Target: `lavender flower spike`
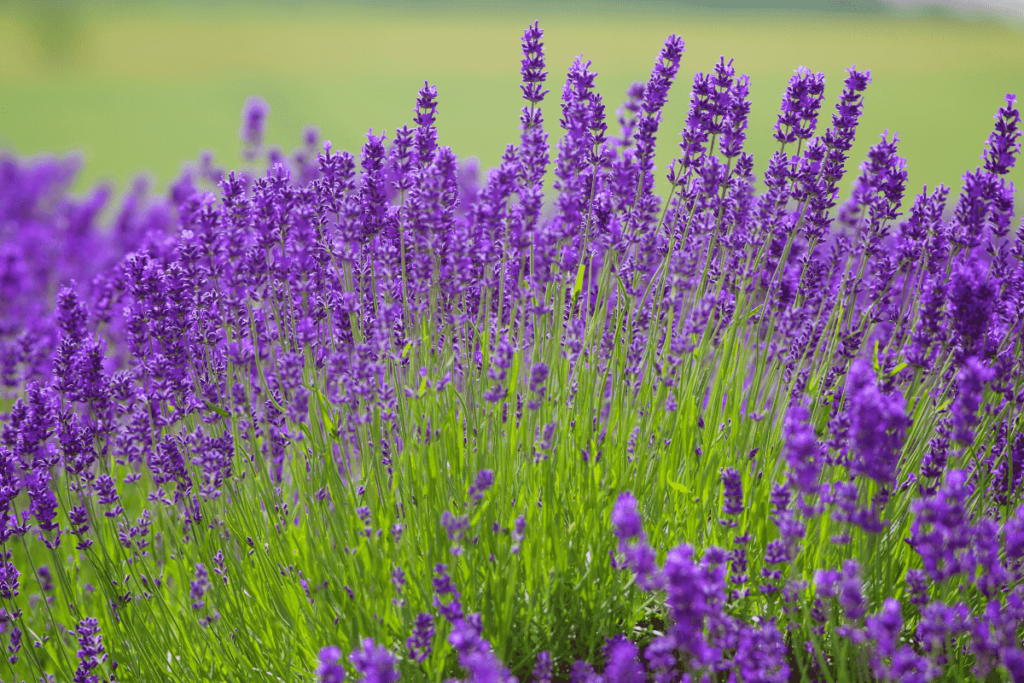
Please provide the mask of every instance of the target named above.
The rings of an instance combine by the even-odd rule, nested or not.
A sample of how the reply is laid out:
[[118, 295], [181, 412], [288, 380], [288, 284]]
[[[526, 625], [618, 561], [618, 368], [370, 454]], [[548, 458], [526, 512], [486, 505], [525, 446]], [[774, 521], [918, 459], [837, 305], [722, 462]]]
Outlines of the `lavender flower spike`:
[[958, 392], [952, 407], [952, 415], [953, 437], [955, 441], [965, 445], [969, 445], [974, 442], [975, 436], [974, 428], [980, 421], [977, 413], [981, 404], [986, 384], [994, 379], [995, 373], [983, 362], [974, 356], [966, 360], [960, 371], [958, 382]]
[[318, 656], [319, 660], [319, 665], [316, 672], [318, 679], [318, 683], [343, 683], [345, 676], [345, 670], [343, 666], [338, 663], [342, 655], [340, 649], [336, 646], [329, 646], [321, 649]]
[[252, 96], [245, 101], [242, 112], [242, 125], [238, 134], [245, 145], [244, 156], [249, 161], [253, 161], [262, 145], [266, 129], [266, 119], [270, 112], [270, 107], [262, 97]]
[[866, 361], [857, 360], [849, 372], [848, 389], [851, 443], [851, 471], [855, 474], [864, 475], [880, 483], [889, 483], [894, 480], [905, 432], [910, 423], [906, 415], [903, 397], [899, 392], [884, 395], [874, 382], [874, 370]]
[[620, 540], [621, 545], [632, 539], [644, 537], [641, 518], [637, 509], [637, 501], [630, 492], [623, 492], [618, 498], [611, 514], [611, 519], [616, 537]]
[[366, 683], [394, 683], [400, 679], [400, 673], [397, 668], [395, 658], [384, 645], [376, 645], [372, 638], [367, 638], [362, 641], [362, 647], [354, 650], [350, 656], [350, 660], [355, 668], [363, 675], [360, 680]]
[[982, 157], [985, 170], [997, 175], [1006, 175], [1014, 166], [1021, 149], [1021, 116], [1016, 106], [1016, 96], [1008, 93], [1005, 98], [1006, 105], [1000, 108], [995, 116], [996, 125], [986, 144], [986, 149]]
[[824, 95], [825, 80], [823, 72], [813, 73], [802, 65], [790, 79], [783, 97], [781, 108], [774, 130], [774, 138], [784, 145], [801, 140], [805, 140], [812, 136], [816, 126], [818, 114]]

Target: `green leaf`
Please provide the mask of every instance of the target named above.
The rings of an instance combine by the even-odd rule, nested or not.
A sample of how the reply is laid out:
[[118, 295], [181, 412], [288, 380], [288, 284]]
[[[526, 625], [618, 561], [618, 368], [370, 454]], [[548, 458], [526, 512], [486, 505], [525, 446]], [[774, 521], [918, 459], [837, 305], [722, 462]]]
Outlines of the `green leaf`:
[[689, 487], [674, 481], [670, 479], [666, 479], [666, 483], [673, 489], [682, 494], [686, 495], [690, 495], [690, 489]]
[[[226, 419], [230, 419], [230, 413], [226, 410], [216, 405], [211, 402], [207, 401], [207, 408], [213, 411], [222, 417]], [[169, 404], [168, 408], [173, 410], [173, 406]]]

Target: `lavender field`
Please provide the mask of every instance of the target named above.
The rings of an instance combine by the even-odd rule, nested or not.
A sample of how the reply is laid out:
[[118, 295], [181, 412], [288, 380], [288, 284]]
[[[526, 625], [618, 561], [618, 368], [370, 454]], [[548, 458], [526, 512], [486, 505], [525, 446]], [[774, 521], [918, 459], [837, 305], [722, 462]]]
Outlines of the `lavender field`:
[[[526, 26], [520, 45], [519, 131], [491, 170], [460, 159], [439, 133], [445, 97], [431, 81], [409, 94], [410, 122], [396, 130], [371, 129], [358, 153], [337, 148], [310, 127], [289, 155], [266, 143], [274, 103], [253, 95], [241, 110], [241, 167], [227, 170], [208, 156], [188, 165], [163, 196], [138, 183], [113, 207], [107, 188], [74, 193], [77, 158], [0, 156], [0, 640], [4, 681], [565, 681], [588, 683], [1024, 681], [1024, 416], [1024, 224], [1014, 212], [1022, 122], [1013, 93], [985, 104], [994, 119], [959, 187], [910, 187], [899, 134], [862, 130], [872, 72], [850, 66], [836, 102], [826, 99], [824, 73], [798, 67], [786, 87], [771, 131], [750, 127], [750, 79], [726, 56], [682, 83], [683, 37], [652, 45], [653, 69], [608, 104], [597, 89], [599, 64], [578, 57], [565, 75], [548, 71], [542, 27]], [[773, 152], [757, 174], [747, 135], [770, 138]], [[680, 136], [661, 120], [668, 100], [689, 108]], [[855, 140], [872, 137], [865, 159], [851, 158]], [[561, 102], [558, 121], [544, 120], [543, 102]]]

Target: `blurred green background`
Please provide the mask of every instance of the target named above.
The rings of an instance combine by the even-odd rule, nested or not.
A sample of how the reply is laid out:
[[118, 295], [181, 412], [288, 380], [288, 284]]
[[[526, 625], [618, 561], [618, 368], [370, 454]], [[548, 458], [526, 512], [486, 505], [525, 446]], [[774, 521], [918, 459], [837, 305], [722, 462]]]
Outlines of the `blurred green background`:
[[271, 104], [268, 141], [288, 152], [300, 144], [303, 127], [314, 123], [334, 145], [357, 153], [368, 128], [392, 130], [411, 119], [416, 92], [426, 78], [439, 87], [439, 136], [462, 156], [477, 156], [485, 168], [497, 163], [505, 145], [518, 137], [520, 36], [526, 23], [538, 18], [545, 31], [551, 94], [544, 110], [553, 142], [557, 139], [560, 85], [574, 56], [582, 52], [600, 74], [597, 83], [612, 117], [631, 81], [646, 79], [665, 36], [678, 32], [687, 42], [680, 74], [664, 112], [657, 164], [663, 170], [676, 152], [694, 72], [710, 70], [720, 55], [734, 58], [737, 71], [750, 74], [752, 107], [748, 144], [762, 172], [776, 144], [770, 135], [783, 90], [793, 70], [802, 65], [827, 74], [826, 98], [819, 130], [827, 126], [847, 67], [870, 68], [874, 77], [850, 166], [855, 167], [884, 130], [898, 131], [910, 173], [909, 195], [941, 181], [958, 189], [962, 173], [977, 166], [995, 112], [1007, 92], [1024, 93], [1024, 25], [1005, 18], [956, 16], [935, 10], [897, 10], [866, 0], [827, 3], [792, 1], [769, 10], [742, 6], [745, 2], [686, 4], [671, 2], [516, 4], [459, 2], [389, 3], [154, 2], [112, 3], [0, 1], [0, 147], [21, 154], [82, 150], [86, 162], [77, 187], [107, 179], [120, 191], [137, 172], [147, 171], [160, 188], [172, 181], [183, 162], [211, 149], [220, 165], [238, 168], [240, 109], [247, 95], [260, 94]]

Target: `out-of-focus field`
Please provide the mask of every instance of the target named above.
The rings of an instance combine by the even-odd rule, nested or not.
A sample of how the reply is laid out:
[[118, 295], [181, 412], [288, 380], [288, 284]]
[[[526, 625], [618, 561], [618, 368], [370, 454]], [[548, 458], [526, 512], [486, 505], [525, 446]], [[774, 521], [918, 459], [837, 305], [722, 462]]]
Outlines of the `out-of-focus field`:
[[0, 147], [22, 153], [84, 151], [86, 164], [78, 186], [106, 178], [121, 187], [135, 173], [148, 170], [161, 187], [173, 179], [182, 162], [209, 148], [222, 166], [238, 167], [240, 107], [248, 94], [262, 94], [271, 104], [268, 140], [288, 151], [299, 145], [303, 126], [313, 123], [337, 146], [357, 151], [368, 128], [392, 130], [410, 120], [416, 91], [426, 78], [438, 85], [440, 139], [464, 156], [477, 156], [485, 167], [496, 164], [505, 145], [517, 138], [519, 39], [526, 24], [537, 17], [545, 28], [551, 93], [544, 111], [553, 142], [558, 139], [558, 101], [565, 72], [576, 53], [592, 59], [611, 119], [632, 80], [646, 80], [664, 37], [676, 32], [686, 39], [686, 56], [664, 112], [657, 164], [662, 170], [673, 157], [688, 108], [688, 94], [694, 72], [710, 70], [720, 55], [734, 58], [737, 71], [750, 74], [752, 107], [748, 144], [760, 173], [777, 146], [770, 134], [787, 79], [800, 64], [826, 73], [828, 89], [820, 127], [827, 126], [848, 65], [872, 69], [873, 78], [851, 163], [854, 167], [885, 129], [898, 131], [910, 174], [909, 194], [943, 181], [958, 190], [960, 174], [977, 164], [995, 112], [1006, 92], [1024, 93], [1024, 27], [992, 21], [962, 21], [951, 18], [771, 11], [715, 12], [661, 4], [617, 12], [566, 4], [550, 11], [538, 5], [519, 10], [446, 5], [358, 7], [335, 4], [185, 3], [89, 5], [52, 2], [36, 4], [0, 3]]

